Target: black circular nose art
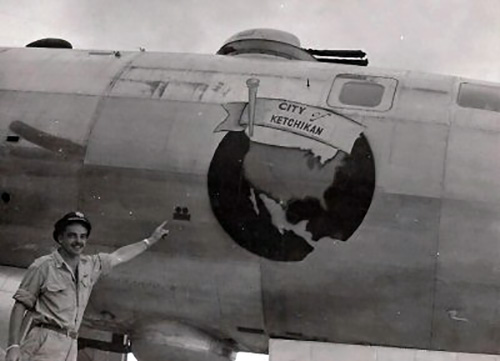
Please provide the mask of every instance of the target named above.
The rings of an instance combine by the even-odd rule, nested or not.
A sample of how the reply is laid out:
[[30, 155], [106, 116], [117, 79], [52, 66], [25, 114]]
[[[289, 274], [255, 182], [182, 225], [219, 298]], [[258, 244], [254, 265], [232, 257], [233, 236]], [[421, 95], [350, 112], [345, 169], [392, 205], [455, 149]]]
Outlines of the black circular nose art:
[[375, 170], [373, 156], [367, 139], [361, 134], [354, 143], [350, 155], [339, 150], [332, 159], [322, 163], [317, 157], [305, 150], [281, 147], [253, 142], [244, 131], [227, 133], [219, 145], [212, 159], [208, 175], [208, 190], [213, 212], [224, 229], [238, 245], [257, 255], [275, 261], [300, 261], [313, 251], [317, 242], [347, 241], [359, 226], [364, 218], [371, 203], [375, 185]]

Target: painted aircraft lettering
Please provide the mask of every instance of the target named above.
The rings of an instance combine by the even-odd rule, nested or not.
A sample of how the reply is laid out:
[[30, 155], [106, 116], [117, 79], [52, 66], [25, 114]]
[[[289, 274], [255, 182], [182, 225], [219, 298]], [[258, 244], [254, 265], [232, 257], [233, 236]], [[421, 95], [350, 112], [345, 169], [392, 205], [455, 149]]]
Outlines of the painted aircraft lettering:
[[289, 118], [281, 115], [272, 114], [269, 122], [273, 124], [282, 125], [292, 129], [297, 129], [320, 137], [324, 130], [322, 127], [293, 118]]
[[306, 109], [308, 107], [295, 104], [291, 103], [283, 102], [278, 105], [279, 109], [293, 113], [298, 112], [298, 114], [302, 114]]

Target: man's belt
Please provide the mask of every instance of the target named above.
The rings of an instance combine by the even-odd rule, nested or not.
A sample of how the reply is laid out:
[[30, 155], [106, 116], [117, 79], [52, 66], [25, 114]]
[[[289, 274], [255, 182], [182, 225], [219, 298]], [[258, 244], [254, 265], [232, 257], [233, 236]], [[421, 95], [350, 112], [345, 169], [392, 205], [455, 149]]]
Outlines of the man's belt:
[[67, 336], [73, 339], [78, 339], [78, 332], [70, 330], [66, 328], [60, 327], [61, 326], [45, 323], [35, 323], [34, 327], [36, 327], [48, 329]]

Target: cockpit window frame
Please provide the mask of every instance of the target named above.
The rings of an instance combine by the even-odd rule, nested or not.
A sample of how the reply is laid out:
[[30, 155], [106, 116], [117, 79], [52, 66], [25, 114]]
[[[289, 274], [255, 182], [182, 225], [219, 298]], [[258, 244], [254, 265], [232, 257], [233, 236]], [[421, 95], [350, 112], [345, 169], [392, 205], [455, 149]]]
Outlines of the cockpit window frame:
[[[347, 73], [343, 73], [335, 76], [326, 101], [330, 107], [377, 112], [387, 112], [392, 108], [398, 84], [398, 79], [381, 76], [366, 75]], [[372, 106], [360, 104], [347, 104], [341, 101], [341, 96], [346, 88], [345, 87], [353, 83], [365, 83], [374, 84], [383, 88], [383, 92], [377, 105]]]

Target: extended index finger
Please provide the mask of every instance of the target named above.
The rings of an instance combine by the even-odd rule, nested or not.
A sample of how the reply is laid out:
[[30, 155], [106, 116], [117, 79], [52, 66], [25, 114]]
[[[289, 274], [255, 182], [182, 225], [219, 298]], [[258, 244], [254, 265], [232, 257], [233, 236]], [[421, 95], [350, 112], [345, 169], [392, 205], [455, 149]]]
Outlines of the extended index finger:
[[168, 220], [166, 220], [157, 228], [164, 228], [164, 227], [168, 222]]

